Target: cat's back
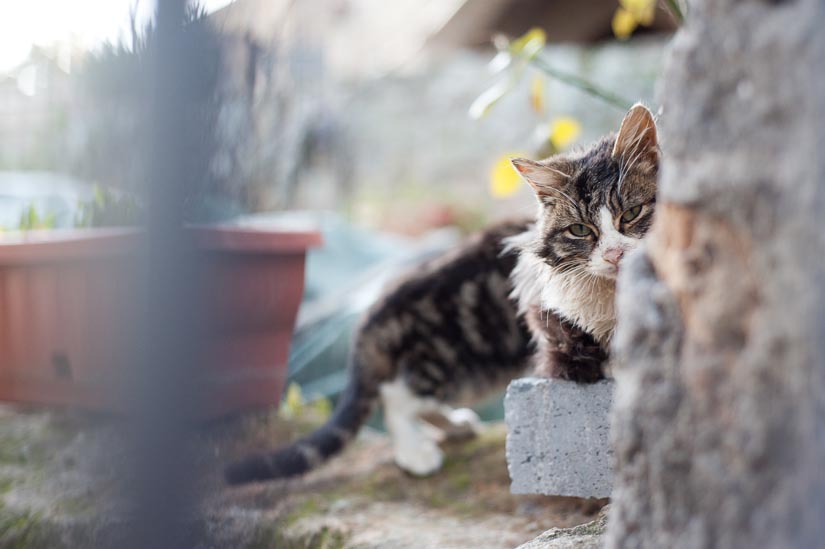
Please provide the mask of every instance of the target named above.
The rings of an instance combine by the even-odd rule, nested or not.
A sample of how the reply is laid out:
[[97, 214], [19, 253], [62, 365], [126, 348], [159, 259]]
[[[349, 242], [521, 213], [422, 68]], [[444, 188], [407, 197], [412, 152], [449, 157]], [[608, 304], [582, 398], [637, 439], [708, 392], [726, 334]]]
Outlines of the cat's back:
[[522, 367], [529, 349], [529, 335], [523, 321], [518, 315], [516, 303], [510, 298], [511, 289], [510, 274], [516, 263], [518, 253], [507, 249], [506, 239], [528, 230], [530, 220], [513, 220], [496, 224], [470, 237], [455, 249], [414, 268], [398, 280], [368, 312], [359, 331], [359, 345], [369, 349], [368, 355], [384, 357], [381, 361], [394, 377], [400, 371], [410, 378], [419, 379], [411, 370], [420, 370], [422, 364], [434, 373], [432, 379], [420, 380], [420, 392], [440, 391], [451, 392], [452, 381], [469, 376], [495, 381], [500, 376], [508, 376], [509, 369]]
[[386, 288], [381, 299], [371, 308], [368, 318], [397, 314], [410, 304], [422, 300], [437, 299], [451, 301], [460, 294], [467, 285], [487, 283], [491, 277], [495, 280], [507, 279], [514, 268], [518, 258], [517, 252], [507, 250], [506, 239], [525, 232], [531, 223], [528, 219], [502, 221], [470, 236], [454, 249], [417, 265], [403, 274]]

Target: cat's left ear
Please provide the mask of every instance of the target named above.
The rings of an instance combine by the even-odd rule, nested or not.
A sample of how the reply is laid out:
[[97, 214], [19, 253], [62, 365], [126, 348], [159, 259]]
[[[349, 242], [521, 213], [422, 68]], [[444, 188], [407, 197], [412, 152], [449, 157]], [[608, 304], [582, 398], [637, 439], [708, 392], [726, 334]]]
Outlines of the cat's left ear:
[[654, 166], [658, 166], [659, 152], [657, 131], [652, 112], [640, 103], [636, 103], [628, 112], [623, 120], [612, 151], [613, 158], [635, 163], [648, 162]]

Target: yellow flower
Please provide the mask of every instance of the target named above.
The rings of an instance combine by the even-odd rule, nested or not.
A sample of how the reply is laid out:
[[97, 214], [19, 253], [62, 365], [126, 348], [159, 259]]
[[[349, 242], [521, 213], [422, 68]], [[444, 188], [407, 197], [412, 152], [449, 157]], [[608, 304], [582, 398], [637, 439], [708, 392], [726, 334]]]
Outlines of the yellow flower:
[[570, 146], [579, 136], [581, 132], [581, 125], [576, 119], [567, 116], [557, 118], [551, 122], [550, 133], [549, 139], [551, 143], [556, 150], [563, 150]]
[[652, 24], [654, 19], [655, 14], [656, 0], [619, 0], [621, 7], [632, 14], [637, 23], [643, 25], [648, 26]]
[[524, 157], [528, 155], [518, 152], [512, 152], [500, 156], [494, 164], [490, 173], [490, 193], [496, 198], [505, 198], [510, 196], [517, 192], [521, 184], [521, 178], [511, 163], [511, 158]]
[[612, 21], [612, 28], [615, 36], [620, 39], [627, 39], [639, 25], [648, 26], [652, 24], [655, 17], [656, 0], [619, 0], [620, 7], [617, 8]]
[[544, 30], [538, 27], [534, 27], [520, 37], [514, 40], [510, 44], [510, 53], [515, 56], [523, 56], [528, 59], [531, 59], [539, 53], [546, 43], [546, 34]]
[[315, 400], [311, 403], [311, 407], [319, 416], [324, 421], [328, 419], [331, 415], [333, 411], [333, 407], [330, 398], [322, 397]]
[[637, 21], [632, 13], [620, 7], [616, 11], [612, 20], [612, 29], [615, 36], [620, 40], [624, 40], [630, 37], [638, 25]]
[[291, 382], [288, 388], [285, 397], [281, 403], [279, 412], [282, 417], [291, 418], [297, 416], [301, 411], [305, 403], [300, 386], [296, 382]]
[[540, 75], [536, 75], [531, 83], [530, 90], [530, 103], [534, 111], [538, 113], [544, 113], [544, 80]]

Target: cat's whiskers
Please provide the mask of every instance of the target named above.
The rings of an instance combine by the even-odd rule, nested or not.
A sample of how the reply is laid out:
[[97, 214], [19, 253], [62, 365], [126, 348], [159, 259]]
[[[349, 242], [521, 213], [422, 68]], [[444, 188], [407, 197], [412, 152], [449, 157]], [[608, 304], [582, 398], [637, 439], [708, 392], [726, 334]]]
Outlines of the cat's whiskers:
[[562, 271], [558, 273], [568, 275], [564, 277], [562, 284], [568, 288], [577, 286], [581, 283], [588, 284], [588, 288], [590, 286], [589, 282], [593, 275], [586, 270], [584, 263], [580, 264], [577, 264], [575, 269], [571, 269], [567, 271]]

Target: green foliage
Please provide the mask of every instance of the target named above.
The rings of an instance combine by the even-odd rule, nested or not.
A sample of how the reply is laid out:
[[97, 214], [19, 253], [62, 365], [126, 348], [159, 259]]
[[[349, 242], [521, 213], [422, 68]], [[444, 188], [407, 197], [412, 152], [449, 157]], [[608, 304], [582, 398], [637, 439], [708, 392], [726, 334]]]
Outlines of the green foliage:
[[491, 68], [496, 72], [504, 72], [504, 77], [484, 92], [474, 101], [469, 110], [471, 118], [478, 119], [487, 116], [494, 105], [516, 87], [521, 79], [527, 64], [539, 54], [545, 46], [546, 40], [545, 32], [538, 28], [533, 28], [522, 36], [512, 41], [503, 36], [496, 36], [494, 43], [499, 52], [491, 63]]
[[308, 411], [314, 415], [326, 420], [332, 414], [332, 402], [327, 398], [323, 397], [314, 399], [309, 402], [306, 401], [298, 384], [293, 382], [289, 386], [279, 409], [279, 416], [286, 419], [298, 418]]
[[43, 518], [41, 514], [18, 511], [14, 511], [4, 508], [0, 508], [0, 546], [11, 549], [24, 549], [37, 546], [39, 534], [38, 530], [39, 524]]
[[[130, 42], [105, 43], [86, 58], [75, 75], [81, 97], [88, 143], [78, 164], [77, 175], [82, 179], [105, 182], [110, 187], [135, 192], [145, 187], [152, 170], [145, 164], [154, 146], [148, 138], [153, 133], [152, 122], [156, 79], [152, 59], [159, 55], [172, 55], [172, 52], [161, 52], [159, 33], [152, 22], [141, 29], [133, 19]], [[218, 95], [221, 80], [222, 44], [223, 39], [207, 18], [205, 9], [195, 3], [188, 6], [174, 56], [180, 61], [181, 69], [175, 76], [175, 82], [187, 100], [182, 110], [176, 113], [186, 130], [185, 152], [178, 159], [184, 166], [186, 198], [178, 207], [185, 213], [190, 201], [221, 188], [210, 167], [218, 144], [214, 126], [219, 112]]]
[[23, 231], [47, 229], [51, 229], [55, 227], [56, 223], [56, 218], [54, 213], [50, 213], [40, 214], [34, 205], [31, 205], [22, 212], [17, 228], [19, 230]]
[[[534, 73], [530, 86], [530, 105], [539, 116], [545, 116], [545, 79], [549, 78], [561, 82], [595, 98], [616, 109], [627, 111], [633, 102], [582, 77], [556, 68], [545, 59], [546, 35], [540, 28], [533, 28], [522, 36], [512, 40], [502, 35], [494, 37], [494, 44], [498, 52], [490, 64], [491, 71], [500, 75], [495, 83], [477, 98], [469, 108], [470, 118], [479, 119], [488, 115], [496, 103], [516, 89], [526, 74]], [[532, 155], [521, 152], [511, 151], [501, 155], [492, 166], [490, 172], [490, 193], [496, 198], [506, 198], [518, 192], [522, 185], [522, 180], [512, 167], [510, 162], [513, 157], [525, 157], [544, 158], [565, 150], [576, 141], [581, 132], [581, 122], [568, 115], [558, 115], [553, 119], [538, 126], [536, 134], [542, 136], [542, 143]], [[649, 7], [657, 0], [633, 0], [634, 5]]]
[[535, 27], [517, 39], [511, 40], [499, 34], [493, 41], [498, 53], [490, 64], [491, 71], [503, 74], [498, 81], [475, 100], [469, 110], [470, 117], [477, 119], [486, 116], [497, 102], [517, 87], [529, 65], [546, 76], [567, 84], [620, 110], [625, 111], [630, 108], [632, 102], [598, 86], [580, 76], [557, 69], [548, 63], [541, 54], [545, 51], [546, 39], [544, 31]]
[[669, 11], [670, 11], [674, 18], [680, 25], [684, 23], [687, 5], [686, 1], [683, 9], [681, 0], [665, 0], [665, 4]]
[[[116, 193], [110, 189], [99, 186], [95, 186], [92, 199], [78, 204], [78, 212], [74, 220], [73, 228], [82, 228], [121, 226], [132, 226], [139, 223], [141, 215], [140, 207], [133, 196], [125, 193]], [[18, 224], [14, 229], [23, 231], [55, 229], [57, 219], [55, 212], [41, 212], [32, 204], [22, 212]]]
[[75, 220], [75, 227], [94, 227], [135, 225], [139, 221], [140, 213], [139, 207], [135, 199], [131, 195], [125, 194], [116, 195], [111, 189], [95, 186], [92, 200], [80, 203], [78, 214]]

